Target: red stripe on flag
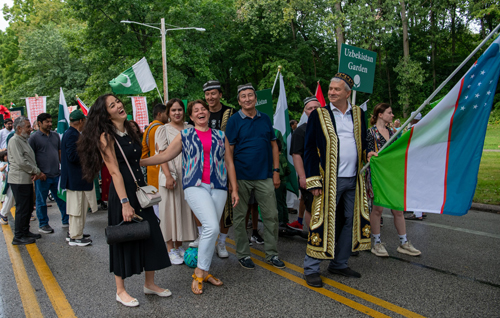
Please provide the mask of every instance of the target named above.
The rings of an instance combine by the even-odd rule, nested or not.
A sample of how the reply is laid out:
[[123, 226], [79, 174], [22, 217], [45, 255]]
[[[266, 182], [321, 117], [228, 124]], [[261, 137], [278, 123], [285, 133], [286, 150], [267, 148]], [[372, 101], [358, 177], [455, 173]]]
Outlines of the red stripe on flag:
[[88, 109], [86, 105], [78, 98], [77, 97], [77, 102], [81, 109], [81, 110], [86, 117], [88, 114]]
[[414, 127], [412, 127], [410, 131], [410, 136], [408, 140], [408, 143], [405, 155], [405, 163], [404, 182], [404, 211], [408, 210], [407, 209], [407, 176], [408, 158], [408, 154], [412, 136], [413, 135]]
[[453, 113], [450, 119], [449, 131], [448, 136], [447, 146], [446, 159], [445, 171], [444, 182], [444, 191], [443, 202], [441, 210], [441, 215], [443, 213], [446, 200], [447, 184], [448, 165], [449, 161], [449, 155], [452, 130], [454, 116], [458, 108], [459, 101], [461, 94], [463, 86], [464, 80], [464, 78], [462, 78], [460, 88]]

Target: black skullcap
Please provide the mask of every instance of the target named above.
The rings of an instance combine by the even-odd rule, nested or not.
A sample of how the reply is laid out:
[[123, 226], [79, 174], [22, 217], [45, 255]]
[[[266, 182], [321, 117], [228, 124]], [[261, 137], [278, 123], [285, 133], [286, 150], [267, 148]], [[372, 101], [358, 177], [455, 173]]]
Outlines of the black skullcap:
[[204, 92], [210, 90], [216, 89], [220, 90], [221, 88], [220, 82], [217, 80], [210, 80], [203, 85], [203, 90]]
[[238, 95], [242, 90], [251, 89], [255, 91], [255, 88], [253, 87], [251, 83], [246, 83], [248, 84], [240, 85], [236, 88], [238, 88]]
[[303, 100], [304, 106], [306, 106], [309, 102], [314, 101], [319, 102], [315, 96], [311, 96], [309, 97], [308, 97]]

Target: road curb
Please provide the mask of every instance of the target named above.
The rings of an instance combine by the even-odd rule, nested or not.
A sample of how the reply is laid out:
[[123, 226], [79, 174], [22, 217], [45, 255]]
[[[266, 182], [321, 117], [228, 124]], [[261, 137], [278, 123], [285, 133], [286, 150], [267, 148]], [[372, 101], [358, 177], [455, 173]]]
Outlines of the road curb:
[[493, 205], [477, 203], [472, 203], [471, 208], [473, 210], [481, 211], [485, 212], [498, 213], [500, 214], [500, 206], [498, 205]]

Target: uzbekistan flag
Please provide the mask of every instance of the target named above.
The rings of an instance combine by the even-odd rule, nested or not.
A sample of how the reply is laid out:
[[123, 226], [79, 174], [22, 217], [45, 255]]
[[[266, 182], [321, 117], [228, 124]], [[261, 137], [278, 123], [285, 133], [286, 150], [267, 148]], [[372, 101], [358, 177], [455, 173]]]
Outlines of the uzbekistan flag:
[[88, 108], [82, 100], [77, 96], [76, 95], [76, 100], [78, 104], [79, 105], [81, 110], [86, 117], [88, 114], [89, 109]]
[[371, 157], [372, 183], [375, 197], [374, 204], [397, 210], [430, 212], [454, 215], [465, 215], [470, 208], [477, 183], [477, 178], [488, 121], [500, 72], [500, 37], [498, 37], [458, 83], [425, 117], [391, 145], [381, 152], [378, 157]]

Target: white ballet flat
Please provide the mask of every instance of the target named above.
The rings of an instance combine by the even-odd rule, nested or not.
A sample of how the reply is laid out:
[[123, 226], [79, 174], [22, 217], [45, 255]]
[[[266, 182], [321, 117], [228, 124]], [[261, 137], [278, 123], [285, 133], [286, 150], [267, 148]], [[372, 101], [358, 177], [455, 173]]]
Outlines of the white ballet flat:
[[145, 294], [156, 295], [162, 297], [167, 297], [172, 295], [171, 291], [167, 289], [166, 289], [161, 292], [157, 292], [150, 289], [146, 287], [144, 287], [144, 292]]
[[128, 302], [124, 302], [119, 296], [120, 295], [116, 294], [116, 300], [125, 306], [130, 307], [135, 307], [139, 306], [139, 303], [137, 299], [135, 298], [132, 300]]

